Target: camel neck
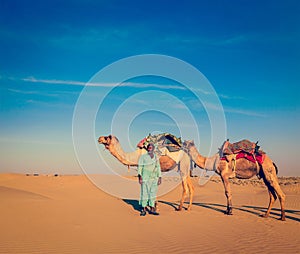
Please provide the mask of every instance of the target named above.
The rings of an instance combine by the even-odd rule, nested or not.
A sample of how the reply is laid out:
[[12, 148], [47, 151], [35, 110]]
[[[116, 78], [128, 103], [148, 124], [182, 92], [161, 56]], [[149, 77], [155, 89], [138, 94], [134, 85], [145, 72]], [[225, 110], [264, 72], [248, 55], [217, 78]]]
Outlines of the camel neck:
[[109, 148], [110, 153], [119, 160], [122, 164], [130, 166], [137, 166], [139, 157], [141, 155], [142, 151], [141, 149], [138, 149], [132, 152], [130, 152], [128, 153], [123, 150], [119, 142], [114, 141], [114, 142], [110, 144], [108, 150]]
[[193, 146], [189, 149], [189, 153], [192, 159], [197, 165], [199, 167], [203, 169], [205, 168], [205, 164], [207, 159], [207, 157], [202, 156], [198, 151], [195, 146]]

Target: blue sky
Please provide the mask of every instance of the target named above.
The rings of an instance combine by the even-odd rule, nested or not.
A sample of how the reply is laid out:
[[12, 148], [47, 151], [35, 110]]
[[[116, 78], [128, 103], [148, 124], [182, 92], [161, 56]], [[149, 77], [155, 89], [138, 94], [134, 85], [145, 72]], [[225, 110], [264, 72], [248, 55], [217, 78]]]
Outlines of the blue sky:
[[[2, 0], [0, 5], [0, 136], [1, 172], [82, 173], [74, 152], [72, 136], [72, 120], [77, 101], [86, 84], [100, 70], [120, 59], [141, 54], [162, 54], [183, 60], [201, 71], [215, 90], [223, 106], [226, 120], [226, 136], [233, 142], [246, 138], [255, 141], [259, 140], [262, 147], [279, 166], [280, 175], [298, 175], [297, 157], [300, 123], [299, 115], [300, 109], [299, 94], [300, 68], [300, 20], [299, 16], [300, 4], [296, 1], [220, 1], [53, 1], [10, 1]], [[114, 88], [104, 101], [102, 110], [97, 114], [95, 122], [95, 136], [109, 135], [112, 120], [120, 106], [124, 105], [123, 114], [117, 115], [120, 119], [113, 131], [123, 143], [128, 143], [128, 137], [132, 144], [123, 145], [129, 150], [134, 148], [135, 143], [152, 131], [165, 131], [180, 135], [181, 131], [172, 118], [176, 115], [188, 134], [183, 139], [199, 138], [197, 145], [204, 155], [210, 152], [210, 145], [211, 134], [209, 118], [203, 107], [189, 91], [182, 91], [174, 81], [157, 77], [141, 77], [127, 81], [127, 86]], [[182, 124], [186, 119], [179, 106], [185, 106], [191, 111], [199, 128], [199, 133], [189, 132], [189, 125]], [[168, 114], [157, 110], [147, 110], [143, 95], [149, 96], [149, 92], [156, 97], [151, 99], [157, 105], [170, 110]], [[127, 119], [136, 107], [142, 110], [134, 119]], [[112, 159], [100, 147], [99, 152], [108, 160]], [[106, 80], [106, 85], [113, 87], [116, 80]], [[101, 94], [101, 84], [96, 92]], [[129, 126], [122, 125], [129, 120]]]

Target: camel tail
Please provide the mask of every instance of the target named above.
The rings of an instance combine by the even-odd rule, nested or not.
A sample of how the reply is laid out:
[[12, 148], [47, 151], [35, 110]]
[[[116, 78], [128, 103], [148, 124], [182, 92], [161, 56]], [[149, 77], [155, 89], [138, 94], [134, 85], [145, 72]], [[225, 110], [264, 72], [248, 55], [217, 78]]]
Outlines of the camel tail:
[[273, 161], [274, 168], [275, 166], [276, 174], [277, 176], [278, 173], [278, 168], [274, 162]]

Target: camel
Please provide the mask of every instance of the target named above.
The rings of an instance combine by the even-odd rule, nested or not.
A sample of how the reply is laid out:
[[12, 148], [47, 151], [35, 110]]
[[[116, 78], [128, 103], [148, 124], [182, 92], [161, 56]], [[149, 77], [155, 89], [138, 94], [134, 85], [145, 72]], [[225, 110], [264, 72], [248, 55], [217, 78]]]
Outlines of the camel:
[[[180, 174], [182, 180], [182, 184], [183, 190], [181, 200], [179, 205], [176, 210], [178, 211], [182, 210], [184, 201], [188, 192], [189, 194], [189, 204], [187, 210], [190, 210], [192, 205], [194, 191], [194, 187], [190, 177], [190, 166], [191, 162], [190, 158], [188, 154], [182, 150], [178, 152], [169, 152], [166, 148], [164, 154], [158, 155], [162, 172], [166, 172], [174, 169], [178, 164], [178, 170]], [[146, 149], [142, 148], [137, 148], [134, 152], [126, 153], [122, 148], [116, 136], [110, 135], [108, 136], [100, 136], [98, 139], [98, 143], [104, 145], [107, 150], [117, 159], [123, 164], [128, 166], [138, 166], [138, 160], [141, 154], [146, 153]]]
[[225, 195], [227, 199], [227, 209], [225, 214], [232, 215], [232, 195], [229, 180], [229, 178], [249, 179], [256, 175], [263, 180], [268, 189], [269, 197], [269, 204], [266, 213], [262, 217], [266, 218], [269, 216], [272, 206], [277, 198], [278, 197], [280, 202], [281, 208], [281, 216], [280, 218], [283, 222], [285, 219], [285, 212], [284, 208], [285, 196], [279, 185], [277, 176], [278, 170], [275, 164], [266, 153], [264, 160], [262, 164], [255, 163], [243, 158], [236, 159], [235, 155], [231, 155], [227, 156], [227, 160], [220, 160], [223, 156], [223, 148], [218, 150], [220, 152], [211, 157], [205, 157], [200, 154], [195, 145], [193, 141], [185, 141], [184, 145], [187, 149], [189, 154], [196, 165], [202, 169], [211, 170], [215, 171], [221, 177], [225, 191]]

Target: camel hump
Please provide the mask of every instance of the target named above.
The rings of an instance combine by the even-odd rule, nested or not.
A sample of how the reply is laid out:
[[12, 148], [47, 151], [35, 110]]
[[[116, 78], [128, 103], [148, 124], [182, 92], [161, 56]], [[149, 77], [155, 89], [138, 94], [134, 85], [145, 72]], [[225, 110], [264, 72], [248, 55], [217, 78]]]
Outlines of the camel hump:
[[162, 155], [164, 156], [160, 156], [159, 161], [160, 161], [161, 171], [163, 172], [167, 172], [173, 169], [174, 169], [177, 164], [176, 163], [173, 159], [166, 155]]

